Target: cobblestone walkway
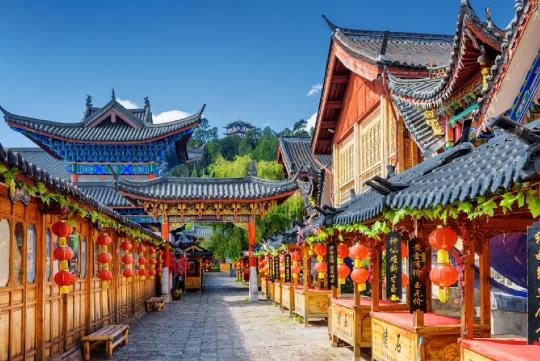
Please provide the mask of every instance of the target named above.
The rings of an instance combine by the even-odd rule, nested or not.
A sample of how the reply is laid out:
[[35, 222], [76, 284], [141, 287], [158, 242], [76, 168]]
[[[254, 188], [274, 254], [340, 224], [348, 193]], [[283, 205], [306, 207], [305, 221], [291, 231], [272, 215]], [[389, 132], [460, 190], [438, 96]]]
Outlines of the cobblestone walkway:
[[326, 325], [311, 325], [307, 327], [288, 317], [288, 312], [282, 312], [268, 301], [253, 303], [247, 301], [247, 289], [234, 282], [232, 278], [216, 273], [205, 275], [205, 290], [201, 293], [189, 293], [182, 300], [172, 302], [160, 313], [147, 314], [135, 321], [130, 327], [129, 344], [118, 348], [114, 353], [114, 360], [137, 360], [242, 361], [285, 361], [296, 360], [323, 361], [352, 359], [352, 351], [344, 347], [332, 348], [328, 339]]

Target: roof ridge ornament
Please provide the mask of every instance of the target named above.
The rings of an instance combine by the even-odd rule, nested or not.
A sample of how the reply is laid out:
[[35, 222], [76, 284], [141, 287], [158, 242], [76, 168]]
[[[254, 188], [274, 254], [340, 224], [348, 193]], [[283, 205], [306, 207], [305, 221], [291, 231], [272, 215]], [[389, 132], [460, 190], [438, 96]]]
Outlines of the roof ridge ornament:
[[114, 86], [113, 88], [112, 86], [111, 100], [116, 101], [115, 92]]
[[328, 27], [333, 31], [331, 32], [335, 32], [340, 29], [338, 26], [336, 26], [333, 22], [329, 20], [327, 16], [323, 14], [322, 17], [325, 21], [326, 22]]

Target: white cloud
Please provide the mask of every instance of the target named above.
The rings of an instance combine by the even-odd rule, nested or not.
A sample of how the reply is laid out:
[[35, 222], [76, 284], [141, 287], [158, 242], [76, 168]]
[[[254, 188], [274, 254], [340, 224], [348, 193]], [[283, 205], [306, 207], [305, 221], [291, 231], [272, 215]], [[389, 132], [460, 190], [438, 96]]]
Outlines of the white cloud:
[[309, 131], [312, 128], [314, 128], [316, 123], [317, 117], [318, 112], [316, 112], [310, 116], [307, 120], [306, 129], [307, 130]]
[[138, 104], [136, 104], [136, 103], [126, 99], [116, 98], [117, 102], [119, 103], [127, 109], [134, 109], [139, 108]]
[[153, 123], [157, 124], [158, 123], [165, 123], [184, 118], [190, 116], [190, 114], [179, 110], [172, 110], [168, 111], [162, 112], [156, 115], [153, 115]]
[[322, 90], [322, 84], [320, 83], [313, 85], [309, 91], [308, 90], [307, 96], [312, 96], [318, 93]]

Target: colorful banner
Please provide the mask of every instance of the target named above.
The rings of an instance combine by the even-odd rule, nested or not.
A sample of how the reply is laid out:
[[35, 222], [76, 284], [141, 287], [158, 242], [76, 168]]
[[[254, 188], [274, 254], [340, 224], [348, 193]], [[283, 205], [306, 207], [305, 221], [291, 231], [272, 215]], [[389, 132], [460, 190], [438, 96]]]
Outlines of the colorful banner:
[[273, 280], [275, 281], [280, 279], [280, 271], [279, 256], [275, 256], [274, 259], [274, 278]]
[[328, 286], [329, 288], [334, 287], [338, 287], [337, 263], [337, 244], [335, 241], [331, 241], [327, 247], [327, 266]]
[[540, 222], [536, 222], [530, 227], [528, 227], [527, 235], [528, 251], [528, 334], [528, 343], [532, 344], [540, 340]]
[[408, 250], [409, 278], [410, 282], [409, 291], [409, 309], [410, 313], [414, 313], [416, 310], [420, 310], [427, 313], [426, 307], [427, 303], [425, 281], [424, 274], [425, 276], [425, 270], [426, 254], [424, 249], [417, 238], [413, 238], [408, 241]]
[[401, 236], [399, 232], [389, 232], [386, 237], [386, 257], [385, 261], [386, 267], [386, 291], [387, 299], [393, 301], [400, 301], [402, 293], [402, 274], [401, 251]]
[[270, 257], [268, 259], [268, 275], [269, 279], [273, 282], [274, 280], [274, 274], [273, 263], [273, 259], [274, 258]]
[[288, 252], [285, 256], [285, 282], [291, 282], [291, 256]]

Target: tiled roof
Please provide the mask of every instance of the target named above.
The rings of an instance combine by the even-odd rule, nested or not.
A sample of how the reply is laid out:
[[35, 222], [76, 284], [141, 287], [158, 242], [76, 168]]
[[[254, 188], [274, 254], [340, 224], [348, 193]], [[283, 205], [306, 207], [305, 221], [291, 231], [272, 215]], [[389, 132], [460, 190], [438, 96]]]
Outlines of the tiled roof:
[[438, 65], [444, 65], [448, 64], [452, 45], [453, 36], [445, 35], [400, 32], [380, 31], [361, 30], [342, 28], [338, 27], [325, 18], [329, 26], [333, 32], [333, 38], [352, 55], [373, 64], [393, 65], [416, 68], [425, 68], [427, 64]]
[[[533, 144], [527, 144], [521, 141], [514, 136], [505, 134], [493, 138], [488, 142], [470, 150], [467, 154], [456, 158], [410, 181], [408, 187], [391, 194], [386, 201], [391, 208], [427, 208], [450, 204], [457, 201], [471, 200], [485, 195], [507, 190], [513, 185], [521, 181], [536, 177], [540, 174], [540, 169], [534, 169], [534, 165], [530, 163], [531, 157], [538, 157], [538, 149], [540, 142]], [[530, 127], [540, 132], [540, 122], [531, 123]]]
[[242, 178], [195, 178], [173, 177], [168, 176], [150, 180], [138, 182], [123, 180], [119, 180], [117, 184], [117, 188], [120, 192], [134, 198], [141, 196], [161, 200], [219, 200], [228, 201], [267, 198], [295, 191], [298, 187], [297, 183], [295, 178], [277, 181], [271, 180], [265, 180], [250, 176]]
[[114, 183], [102, 182], [80, 182], [76, 183], [76, 187], [82, 191], [87, 195], [97, 200], [101, 204], [111, 207], [130, 206], [131, 204], [123, 197], [119, 194], [115, 188]]
[[431, 126], [426, 122], [424, 114], [425, 110], [399, 99], [393, 98], [393, 101], [402, 116], [407, 129], [425, 157], [429, 156], [430, 154], [444, 146], [444, 136], [435, 135]]
[[71, 180], [68, 172], [67, 173], [68, 162], [63, 160], [59, 160], [53, 157], [48, 153], [42, 149], [35, 147], [29, 148], [10, 148], [11, 151], [18, 153], [22, 155], [24, 159], [42, 169], [45, 169], [51, 176], [66, 180]]
[[279, 137], [279, 149], [281, 150], [286, 170], [290, 174], [294, 174], [302, 169], [303, 172], [316, 174], [320, 172], [321, 167], [316, 161], [311, 151], [311, 137]]
[[[133, 142], [143, 142], [161, 138], [178, 132], [190, 127], [196, 126], [200, 121], [204, 106], [198, 113], [182, 119], [162, 124], [155, 124], [142, 121], [114, 99], [105, 106], [83, 121], [75, 123], [61, 123], [13, 114], [1, 107], [0, 110], [4, 113], [6, 122], [13, 128], [43, 134], [52, 138], [84, 143], [93, 142], [107, 142], [112, 143]], [[97, 118], [112, 109], [122, 114], [136, 126], [130, 125], [123, 121], [118, 120], [113, 123], [106, 121], [94, 124]]]
[[44, 170], [31, 163], [24, 158], [22, 154], [14, 152], [5, 148], [0, 143], [0, 163], [6, 164], [9, 167], [15, 167], [19, 169], [20, 173], [38, 182], [43, 182], [48, 187], [53, 190], [69, 196], [101, 213], [105, 214], [114, 219], [118, 222], [131, 228], [137, 229], [143, 232], [155, 240], [162, 241], [162, 238], [149, 231], [137, 224], [128, 220], [113, 210], [100, 204], [97, 200], [87, 195], [67, 181], [53, 176]]

